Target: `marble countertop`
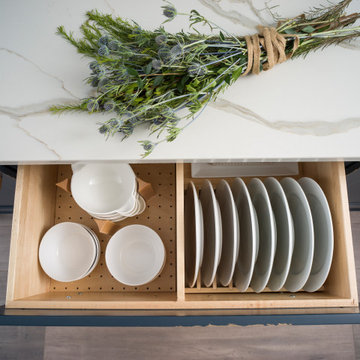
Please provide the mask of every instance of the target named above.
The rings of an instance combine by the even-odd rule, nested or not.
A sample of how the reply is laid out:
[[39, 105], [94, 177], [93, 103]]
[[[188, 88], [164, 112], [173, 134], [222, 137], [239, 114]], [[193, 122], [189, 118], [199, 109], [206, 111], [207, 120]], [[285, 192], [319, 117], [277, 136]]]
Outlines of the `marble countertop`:
[[[146, 132], [138, 131], [122, 143], [120, 135], [106, 140], [97, 130], [99, 121], [105, 121], [107, 115], [68, 114], [54, 115], [48, 112], [49, 105], [73, 102], [88, 96], [90, 88], [83, 81], [89, 75], [88, 60], [81, 57], [71, 45], [55, 34], [57, 25], [63, 25], [77, 35], [86, 11], [93, 9], [135, 20], [145, 28], [153, 29], [163, 21], [161, 1], [129, 0], [58, 0], [2, 0], [0, 8], [0, 163], [72, 162], [78, 160], [115, 160], [140, 161], [142, 150], [137, 142], [146, 138]], [[278, 65], [270, 71], [241, 78], [225, 92], [220, 95], [215, 103], [211, 103], [197, 120], [182, 133], [175, 142], [160, 144], [145, 161], [190, 160], [244, 161], [301, 160], [360, 159], [360, 100], [359, 96], [360, 64], [360, 39], [348, 44], [333, 46], [311, 54], [305, 59], [300, 58]], [[179, 12], [188, 12], [193, 8], [234, 34], [242, 35], [255, 33], [257, 24], [269, 25], [273, 22], [264, 0], [173, 0]], [[266, 2], [269, 7], [277, 6], [275, 11], [285, 17], [292, 17], [325, 0], [272, 0]], [[166, 29], [171, 31], [186, 30], [187, 17], [178, 17], [172, 22], [165, 24]], [[348, 12], [360, 10], [360, 0], [353, 0]]]

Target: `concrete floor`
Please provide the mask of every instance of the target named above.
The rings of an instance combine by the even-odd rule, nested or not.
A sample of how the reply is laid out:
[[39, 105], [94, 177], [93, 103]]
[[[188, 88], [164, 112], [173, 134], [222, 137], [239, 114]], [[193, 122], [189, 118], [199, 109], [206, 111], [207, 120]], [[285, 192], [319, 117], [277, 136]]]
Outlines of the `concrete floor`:
[[[240, 327], [236, 326], [218, 327], [197, 327], [187, 328], [183, 327], [165, 328], [81, 328], [59, 327], [0, 327], [0, 360], [13, 359], [26, 360], [108, 359], [204, 359], [208, 360], [239, 359], [322, 359], [360, 359], [360, 325], [324, 326], [297, 326], [282, 325], [278, 326], [256, 326]], [[0, 302], [4, 303], [11, 222], [11, 215], [0, 215]], [[355, 258], [359, 260], [356, 264], [358, 279], [360, 279], [360, 212], [355, 212], [351, 214], [355, 254]]]

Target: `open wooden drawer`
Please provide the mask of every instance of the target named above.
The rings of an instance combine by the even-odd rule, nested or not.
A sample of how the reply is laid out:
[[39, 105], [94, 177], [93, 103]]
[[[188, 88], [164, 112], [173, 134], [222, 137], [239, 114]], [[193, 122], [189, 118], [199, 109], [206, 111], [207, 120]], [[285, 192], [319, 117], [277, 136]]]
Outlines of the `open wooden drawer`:
[[[167, 253], [167, 261], [161, 276], [149, 284], [138, 288], [124, 286], [113, 279], [106, 268], [103, 253], [110, 236], [98, 234], [101, 241], [102, 252], [100, 263], [91, 275], [79, 281], [71, 283], [59, 283], [48, 278], [39, 265], [38, 256], [39, 243], [46, 230], [57, 222], [72, 221], [83, 223], [97, 231], [96, 225], [91, 217], [79, 209], [70, 195], [55, 186], [56, 182], [70, 175], [70, 167], [65, 165], [41, 165], [19, 166], [16, 189], [10, 255], [6, 308], [91, 309], [256, 309], [289, 308], [301, 309], [312, 308], [327, 308], [358, 307], [358, 302], [354, 259], [344, 167], [343, 163], [328, 162], [324, 163], [300, 163], [300, 176], [308, 176], [314, 179], [321, 185], [328, 199], [333, 219], [335, 240], [334, 256], [329, 276], [321, 291], [314, 293], [299, 292], [295, 293], [266, 291], [260, 294], [249, 291], [242, 293], [232, 286], [225, 288], [214, 287], [203, 289], [199, 283], [194, 289], [185, 288], [184, 243], [184, 190], [190, 178], [190, 164], [139, 164], [133, 165], [134, 170], [143, 180], [152, 182], [156, 194], [148, 203], [148, 207], [143, 214], [120, 223], [119, 227], [132, 223], [141, 223], [149, 226], [158, 232], [164, 241]], [[217, 179], [211, 179], [215, 185]]]

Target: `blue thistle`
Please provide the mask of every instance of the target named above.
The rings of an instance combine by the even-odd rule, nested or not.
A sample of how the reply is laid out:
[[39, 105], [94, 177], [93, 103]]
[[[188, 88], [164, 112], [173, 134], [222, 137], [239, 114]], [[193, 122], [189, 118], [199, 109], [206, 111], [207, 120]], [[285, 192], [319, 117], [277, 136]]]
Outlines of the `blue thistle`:
[[103, 105], [103, 107], [105, 111], [110, 111], [114, 110], [115, 106], [115, 105], [114, 101], [111, 100], [106, 102]]
[[157, 59], [153, 59], [151, 63], [152, 68], [157, 71], [161, 69], [162, 65], [162, 62], [161, 61]]
[[92, 78], [91, 82], [91, 86], [93, 87], [97, 87], [99, 83], [99, 79], [97, 77], [93, 77], [95, 78]]
[[89, 101], [87, 103], [87, 109], [89, 112], [93, 112], [99, 110], [99, 105], [96, 99], [89, 99]]
[[95, 72], [99, 69], [99, 65], [97, 61], [92, 61], [91, 63], [90, 61], [89, 67], [91, 70]]
[[105, 125], [105, 124], [101, 126], [98, 130], [100, 134], [104, 134], [108, 132], [109, 129], [107, 125]]
[[101, 45], [99, 49], [98, 50], [98, 54], [101, 56], [107, 56], [111, 53], [110, 52], [107, 46], [105, 45]]
[[155, 125], [159, 125], [163, 124], [166, 120], [163, 116], [160, 116], [156, 118], [151, 122]]
[[98, 41], [98, 45], [101, 47], [103, 45], [107, 46], [110, 40], [109, 36], [107, 35], [103, 35], [105, 36], [100, 37]]
[[180, 44], [173, 46], [170, 50], [170, 56], [172, 60], [174, 60], [180, 56], [182, 55], [183, 51], [183, 50]]
[[158, 51], [158, 56], [164, 61], [168, 60], [171, 56], [170, 49], [168, 46], [162, 46], [164, 47], [160, 47]]
[[107, 78], [105, 77], [101, 79], [100, 80], [98, 84], [99, 89], [100, 88], [105, 86], [111, 81]]
[[124, 112], [122, 115], [125, 119], [125, 121], [130, 123], [133, 124], [137, 123], [138, 121], [137, 117], [135, 116], [133, 112], [127, 111], [128, 112]]
[[123, 121], [115, 118], [113, 118], [108, 121], [108, 125], [112, 127], [113, 128], [118, 127], [123, 125]]
[[188, 74], [191, 76], [201, 76], [205, 75], [206, 71], [202, 65], [198, 63], [192, 63], [188, 68]]
[[159, 35], [155, 37], [155, 41], [157, 44], [161, 46], [162, 45], [166, 44], [167, 40], [168, 40], [166, 36], [167, 35]]
[[119, 41], [115, 40], [111, 41], [107, 45], [110, 50], [115, 51], [119, 50], [121, 46], [121, 43]]
[[170, 21], [172, 20], [176, 17], [177, 13], [177, 11], [175, 7], [171, 4], [169, 2], [169, 5], [162, 6], [163, 11], [163, 15], [169, 19], [166, 21]]
[[134, 127], [131, 123], [127, 122], [120, 127], [119, 132], [120, 132], [124, 135], [124, 139], [125, 138], [129, 136], [133, 133]]

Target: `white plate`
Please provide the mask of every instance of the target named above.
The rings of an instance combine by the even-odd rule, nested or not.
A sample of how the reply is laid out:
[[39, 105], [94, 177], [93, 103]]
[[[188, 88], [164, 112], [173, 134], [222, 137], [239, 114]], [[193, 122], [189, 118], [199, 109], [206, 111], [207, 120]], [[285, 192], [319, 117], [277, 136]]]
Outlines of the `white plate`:
[[221, 180], [216, 187], [215, 193], [220, 207], [222, 226], [222, 246], [221, 257], [217, 272], [217, 281], [223, 286], [228, 286], [232, 279], [239, 252], [239, 220], [237, 210], [230, 186], [226, 180]]
[[309, 292], [313, 292], [321, 288], [327, 277], [331, 266], [333, 253], [334, 243], [333, 224], [330, 209], [326, 198], [321, 188], [313, 179], [307, 178], [303, 178], [298, 181], [304, 192], [309, 203], [312, 215], [314, 228], [314, 253], [313, 262], [310, 275], [303, 289]]
[[290, 267], [294, 244], [294, 231], [293, 222], [289, 206], [283, 189], [278, 180], [272, 177], [265, 179], [264, 184], [268, 193], [275, 218], [277, 233], [277, 244], [272, 272], [267, 286], [273, 291], [279, 291], [284, 286]]
[[188, 185], [185, 196], [185, 207], [184, 211], [185, 217], [185, 258], [186, 280], [186, 284], [191, 287], [195, 285], [199, 272], [201, 264], [204, 238], [203, 237], [203, 225], [202, 221], [201, 207], [195, 186], [192, 181]]
[[272, 269], [276, 248], [276, 227], [275, 220], [271, 205], [270, 200], [265, 187], [259, 178], [253, 178], [248, 185], [248, 189], [251, 197], [252, 202], [255, 208], [257, 215], [259, 227], [259, 247], [257, 259], [255, 265], [253, 274], [250, 285], [253, 290], [258, 293], [264, 290], [268, 282]]
[[257, 256], [259, 239], [258, 238], [258, 225], [256, 213], [251, 200], [250, 195], [246, 186], [242, 179], [238, 178], [233, 181], [232, 186], [231, 186], [239, 217], [240, 233], [240, 243], [239, 254], [234, 273], [234, 280], [236, 288], [241, 291], [245, 291], [248, 289], [252, 276]]
[[96, 244], [91, 234], [80, 224], [69, 222], [64, 222], [53, 226], [46, 232], [41, 241], [39, 248], [39, 259], [41, 266], [47, 275], [58, 281], [65, 282], [75, 281], [85, 277], [91, 268], [96, 257]]
[[153, 230], [146, 226], [136, 224], [123, 227], [112, 236], [107, 246], [105, 256], [107, 266], [112, 276], [121, 283], [131, 286], [139, 286], [148, 283], [158, 276], [162, 270], [165, 263], [165, 247], [159, 235]]
[[285, 178], [280, 181], [286, 195], [293, 220], [295, 238], [293, 255], [289, 272], [288, 277], [285, 283], [285, 287], [288, 291], [293, 292], [301, 290], [309, 277], [312, 265], [314, 250], [314, 233], [312, 216], [309, 204], [304, 192], [296, 180], [289, 178]]
[[208, 287], [213, 283], [221, 256], [222, 234], [221, 216], [219, 210], [219, 206], [211, 183], [209, 180], [205, 180], [202, 184], [200, 195], [200, 199], [202, 207], [204, 220], [204, 253], [201, 271], [201, 278], [204, 285]]

